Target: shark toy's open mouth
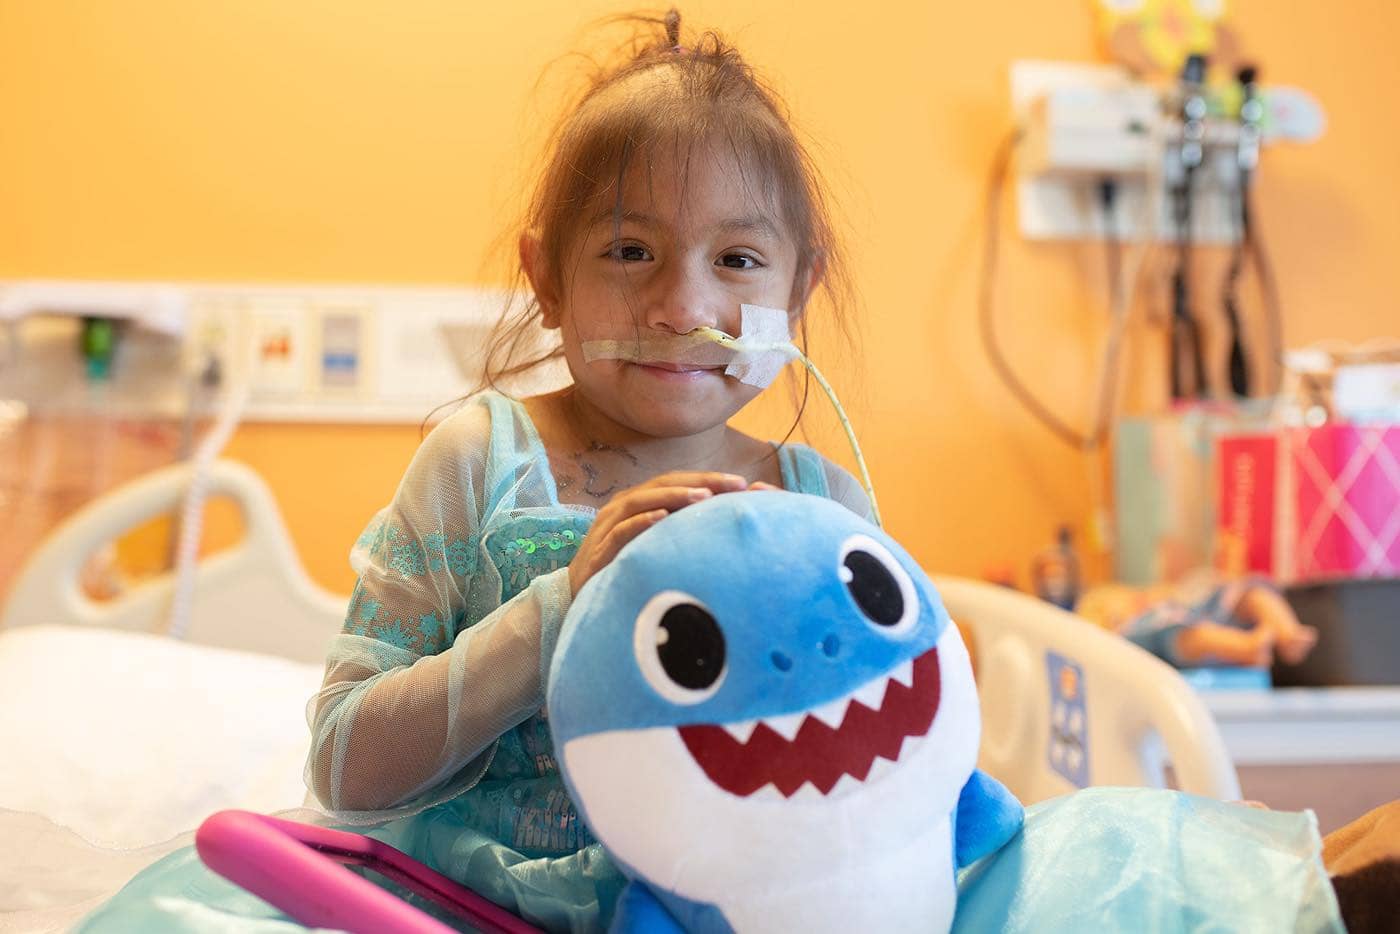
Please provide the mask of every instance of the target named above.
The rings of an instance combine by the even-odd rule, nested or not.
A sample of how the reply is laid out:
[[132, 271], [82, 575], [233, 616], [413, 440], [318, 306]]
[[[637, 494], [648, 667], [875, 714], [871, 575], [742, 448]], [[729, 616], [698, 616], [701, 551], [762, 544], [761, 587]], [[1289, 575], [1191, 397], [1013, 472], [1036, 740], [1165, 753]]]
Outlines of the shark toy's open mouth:
[[711, 781], [728, 792], [746, 798], [770, 784], [789, 799], [808, 781], [824, 796], [833, 791], [844, 774], [856, 783], [867, 781], [878, 758], [896, 763], [907, 738], [927, 735], [940, 705], [939, 656], [935, 648], [883, 675], [850, 694], [811, 710], [736, 724], [683, 726], [677, 729], [689, 752]]

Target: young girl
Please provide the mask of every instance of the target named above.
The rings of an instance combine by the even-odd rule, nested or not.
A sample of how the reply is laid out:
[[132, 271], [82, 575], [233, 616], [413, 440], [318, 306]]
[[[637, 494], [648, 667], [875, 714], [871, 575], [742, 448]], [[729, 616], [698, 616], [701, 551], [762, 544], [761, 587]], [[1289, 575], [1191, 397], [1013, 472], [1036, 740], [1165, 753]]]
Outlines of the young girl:
[[543, 680], [570, 600], [623, 546], [667, 515], [709, 497], [777, 486], [833, 497], [864, 516], [869, 504], [852, 477], [803, 446], [761, 443], [727, 424], [760, 391], [712, 366], [678, 363], [664, 352], [636, 361], [585, 358], [590, 341], [614, 341], [652, 348], [702, 327], [739, 334], [741, 304], [787, 309], [792, 327], [835, 260], [833, 239], [811, 167], [778, 105], [735, 52], [712, 35], [682, 46], [677, 13], [664, 19], [665, 34], [596, 83], [560, 128], [520, 242], [521, 266], [535, 297], [527, 317], [497, 344], [512, 344], [535, 325], [557, 333], [573, 383], [559, 392], [517, 401], [491, 391], [476, 396], [432, 432], [412, 462], [392, 503], [375, 518], [351, 555], [359, 577], [344, 630], [332, 647], [323, 689], [315, 701], [308, 783], [325, 806], [342, 811], [431, 810], [390, 839], [545, 927], [591, 928], [603, 923], [619, 881], [580, 821], [558, 775], [543, 705]]
[[[591, 930], [605, 927], [623, 880], [582, 825], [558, 775], [543, 704], [543, 682], [564, 615], [574, 595], [630, 541], [667, 515], [709, 497], [778, 486], [832, 497], [865, 516], [871, 506], [854, 478], [804, 446], [761, 443], [727, 424], [760, 391], [714, 367], [676, 362], [666, 343], [703, 327], [740, 334], [742, 303], [787, 310], [791, 329], [802, 331], [807, 299], [839, 270], [839, 259], [814, 171], [778, 104], [734, 50], [711, 34], [682, 46], [674, 11], [630, 60], [598, 79], [558, 130], [519, 245], [522, 270], [534, 297], [525, 315], [498, 337], [497, 349], [527, 345], [538, 328], [557, 334], [559, 350], [531, 362], [494, 359], [487, 378], [515, 374], [562, 352], [574, 381], [560, 392], [517, 401], [495, 392], [477, 394], [427, 436], [389, 505], [374, 519], [351, 553], [359, 577], [343, 631], [332, 643], [323, 687], [311, 705], [313, 739], [307, 782], [322, 804], [359, 823], [382, 823], [370, 832], [547, 929]], [[240, 929], [285, 930], [265, 904], [210, 876], [187, 849], [154, 865], [87, 921], [88, 930], [179, 929], [238, 917]], [[586, 345], [599, 340], [661, 349], [635, 362], [586, 358]]]

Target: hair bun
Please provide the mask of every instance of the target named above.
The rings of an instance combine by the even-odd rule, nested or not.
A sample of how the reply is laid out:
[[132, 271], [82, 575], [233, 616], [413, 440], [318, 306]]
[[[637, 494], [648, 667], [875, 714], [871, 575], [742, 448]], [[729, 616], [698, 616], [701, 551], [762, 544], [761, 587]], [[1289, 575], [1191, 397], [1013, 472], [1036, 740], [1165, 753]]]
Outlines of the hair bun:
[[680, 14], [677, 9], [671, 8], [665, 15], [663, 20], [668, 44], [673, 48], [679, 48], [680, 44]]

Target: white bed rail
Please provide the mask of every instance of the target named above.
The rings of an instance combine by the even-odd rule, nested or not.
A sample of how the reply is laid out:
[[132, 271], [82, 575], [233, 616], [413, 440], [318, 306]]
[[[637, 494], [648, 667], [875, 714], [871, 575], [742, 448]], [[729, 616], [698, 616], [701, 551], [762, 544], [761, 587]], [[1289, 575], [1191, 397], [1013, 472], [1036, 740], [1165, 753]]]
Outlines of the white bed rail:
[[[219, 460], [210, 465], [209, 497], [230, 497], [242, 512], [246, 535], [236, 546], [198, 561], [187, 639], [193, 643], [258, 652], [304, 662], [323, 663], [329, 642], [343, 622], [347, 599], [324, 590], [308, 577], [295, 551], [271, 492], [254, 470], [233, 461]], [[153, 472], [90, 503], [58, 528], [35, 550], [15, 580], [0, 618], [0, 628], [53, 623], [167, 633], [176, 581], [173, 572], [147, 580], [109, 601], [94, 601], [84, 594], [79, 583], [81, 568], [94, 552], [133, 528], [158, 517], [177, 513], [192, 478], [192, 468], [182, 463]]]
[[979, 764], [1028, 804], [1075, 790], [1082, 785], [1165, 786], [1164, 764], [1170, 763], [1179, 789], [1223, 800], [1240, 799], [1238, 778], [1218, 728], [1205, 705], [1173, 668], [1117, 635], [1037, 599], [1003, 587], [965, 579], [933, 579], [952, 618], [972, 632], [983, 721], [983, 740]]

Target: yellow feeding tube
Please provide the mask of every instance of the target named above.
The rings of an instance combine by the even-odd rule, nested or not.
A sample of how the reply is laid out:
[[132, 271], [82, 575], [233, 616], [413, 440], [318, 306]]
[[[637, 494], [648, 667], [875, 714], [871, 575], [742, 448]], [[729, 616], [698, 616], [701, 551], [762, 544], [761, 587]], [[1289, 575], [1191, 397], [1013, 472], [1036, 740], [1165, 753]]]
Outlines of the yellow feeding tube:
[[798, 360], [816, 380], [834, 407], [855, 456], [862, 484], [866, 491], [870, 501], [872, 515], [877, 525], [883, 528], [883, 524], [866, 462], [849, 419], [833, 388], [813, 362], [790, 341], [767, 342], [746, 338], [736, 338], [714, 328], [700, 327], [689, 333], [708, 338], [723, 346], [751, 355], [771, 353]]

